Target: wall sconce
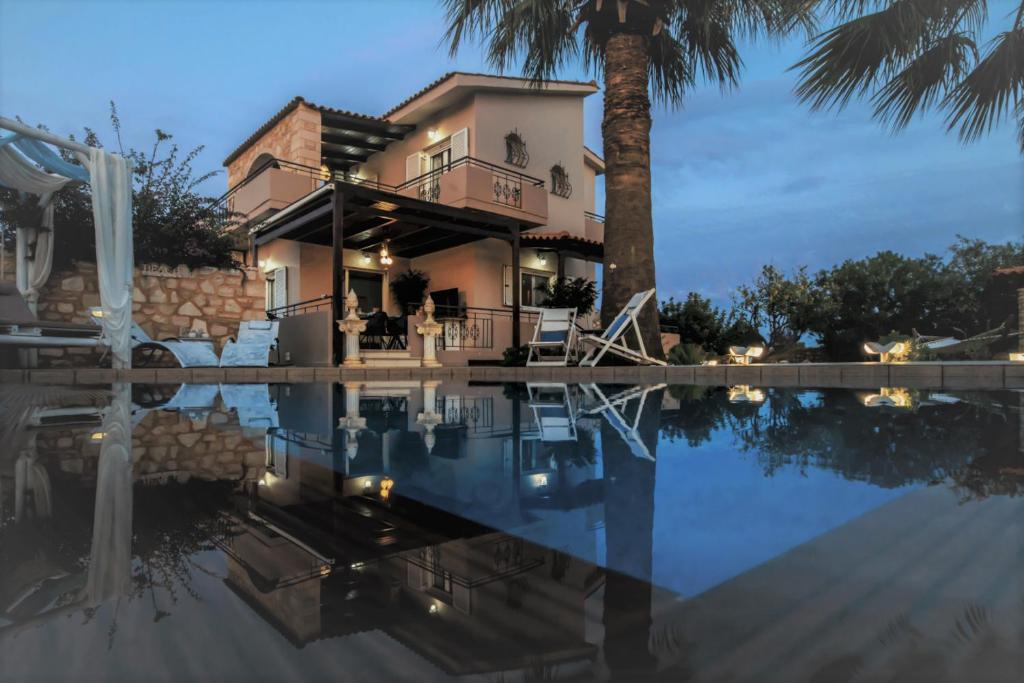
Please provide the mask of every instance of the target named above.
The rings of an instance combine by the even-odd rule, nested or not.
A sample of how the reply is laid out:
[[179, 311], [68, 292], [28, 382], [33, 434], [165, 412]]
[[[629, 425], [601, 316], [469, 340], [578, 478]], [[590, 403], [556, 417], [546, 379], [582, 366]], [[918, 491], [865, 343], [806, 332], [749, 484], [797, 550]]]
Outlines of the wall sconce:
[[434, 615], [438, 613], [439, 609], [437, 603], [433, 603], [429, 606], [428, 610], [429, 614]]
[[389, 249], [389, 240], [385, 240], [381, 247], [380, 252], [380, 263], [385, 266], [390, 266], [393, 262]]
[[320, 180], [326, 181], [331, 179], [331, 170], [326, 164], [322, 164], [320, 168]]
[[431, 142], [435, 142], [440, 138], [440, 134], [437, 128], [430, 128], [428, 131], [428, 138]]
[[371, 254], [367, 252], [363, 252], [362, 255], [362, 261], [364, 265], [368, 265], [372, 262], [372, 258]]
[[546, 252], [542, 251], [538, 251], [536, 255], [538, 261], [541, 265], [545, 265], [547, 262], [547, 256]]
[[101, 431], [97, 431], [90, 434], [90, 440], [95, 443], [102, 442], [106, 435], [105, 432]]

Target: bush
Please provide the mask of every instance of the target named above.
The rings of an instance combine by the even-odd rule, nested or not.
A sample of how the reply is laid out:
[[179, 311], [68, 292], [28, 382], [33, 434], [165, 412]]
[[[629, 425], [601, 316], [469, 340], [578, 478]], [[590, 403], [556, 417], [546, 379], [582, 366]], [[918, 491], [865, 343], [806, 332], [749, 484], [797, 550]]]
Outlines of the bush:
[[578, 316], [584, 316], [593, 311], [597, 298], [597, 290], [594, 282], [582, 277], [578, 278], [559, 278], [548, 284], [546, 291], [546, 299], [542, 307], [549, 308], [575, 308]]
[[506, 367], [525, 367], [529, 352], [529, 345], [523, 345], [518, 347], [507, 347], [503, 353], [502, 365]]
[[390, 284], [390, 288], [393, 296], [400, 306], [403, 313], [411, 313], [410, 308], [417, 307], [423, 303], [430, 280], [425, 272], [413, 268], [392, 278]]
[[670, 349], [667, 358], [668, 362], [673, 365], [698, 365], [706, 359], [708, 354], [705, 351], [699, 344], [691, 343], [680, 343]]

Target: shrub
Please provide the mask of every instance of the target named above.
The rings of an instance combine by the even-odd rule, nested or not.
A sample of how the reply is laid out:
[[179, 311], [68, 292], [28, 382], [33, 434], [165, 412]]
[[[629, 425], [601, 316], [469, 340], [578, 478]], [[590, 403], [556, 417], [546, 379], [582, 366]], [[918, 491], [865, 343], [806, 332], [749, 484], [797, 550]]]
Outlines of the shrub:
[[584, 316], [593, 311], [597, 298], [597, 290], [594, 282], [583, 277], [577, 278], [559, 278], [549, 283], [546, 290], [546, 299], [543, 306], [547, 308], [575, 308], [578, 316]]
[[400, 306], [403, 313], [409, 313], [411, 308], [417, 307], [423, 303], [430, 280], [425, 272], [413, 268], [392, 278], [390, 284], [390, 288], [393, 296]]
[[503, 353], [502, 365], [508, 367], [522, 367], [526, 365], [529, 352], [529, 345], [523, 345], [518, 347], [507, 347]]
[[680, 343], [670, 349], [668, 356], [668, 362], [673, 365], [698, 365], [707, 358], [707, 354], [703, 348], [698, 344], [692, 343]]

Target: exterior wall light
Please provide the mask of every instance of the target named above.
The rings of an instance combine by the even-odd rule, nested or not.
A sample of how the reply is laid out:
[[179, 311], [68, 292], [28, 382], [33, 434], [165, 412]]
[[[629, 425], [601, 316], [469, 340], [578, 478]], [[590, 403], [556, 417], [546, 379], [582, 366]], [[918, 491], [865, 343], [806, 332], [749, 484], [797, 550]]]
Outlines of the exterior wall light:
[[432, 603], [428, 608], [428, 612], [432, 615], [434, 615], [438, 613], [439, 609], [437, 604], [436, 603]]
[[538, 262], [542, 265], [546, 264], [547, 260], [547, 256], [545, 252], [541, 251], [537, 251], [537, 258]]
[[430, 128], [428, 131], [428, 137], [431, 142], [437, 141], [440, 137], [440, 134], [437, 128]]
[[390, 266], [393, 262], [389, 249], [389, 240], [385, 240], [380, 250], [380, 263], [385, 266]]
[[362, 261], [364, 265], [368, 265], [371, 263], [372, 259], [372, 255], [366, 252], [362, 252]]

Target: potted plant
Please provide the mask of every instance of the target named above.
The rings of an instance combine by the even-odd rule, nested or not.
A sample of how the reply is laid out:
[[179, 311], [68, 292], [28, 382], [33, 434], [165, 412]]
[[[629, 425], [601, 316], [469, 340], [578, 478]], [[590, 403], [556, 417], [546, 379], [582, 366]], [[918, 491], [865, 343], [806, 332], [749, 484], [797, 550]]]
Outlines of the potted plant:
[[413, 313], [423, 302], [430, 280], [424, 271], [411, 269], [394, 277], [390, 280], [390, 288], [393, 296], [404, 314]]

